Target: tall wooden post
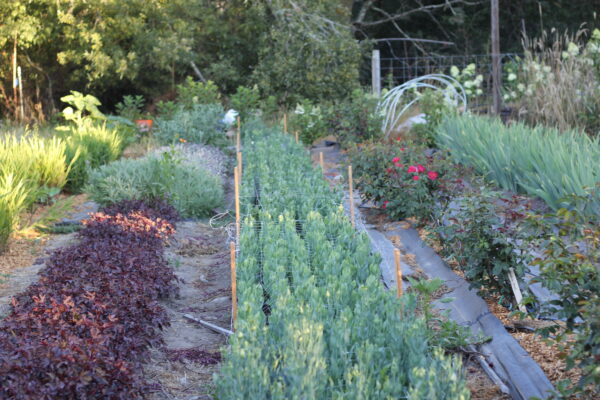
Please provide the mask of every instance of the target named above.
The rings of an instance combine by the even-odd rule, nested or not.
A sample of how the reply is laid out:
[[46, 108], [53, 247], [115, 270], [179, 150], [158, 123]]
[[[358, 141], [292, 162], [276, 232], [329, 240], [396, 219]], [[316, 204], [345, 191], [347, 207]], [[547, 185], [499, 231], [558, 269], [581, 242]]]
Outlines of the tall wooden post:
[[348, 172], [349, 194], [349, 203], [350, 209], [351, 223], [354, 228], [355, 226], [355, 212], [354, 208], [353, 187], [352, 167], [350, 164], [348, 167]]
[[18, 117], [18, 84], [21, 82], [18, 82], [17, 73], [17, 35], [15, 34], [14, 44], [13, 51], [12, 59], [13, 79], [13, 99], [15, 110], [15, 119], [19, 118]]
[[319, 155], [319, 160], [322, 171], [326, 170], [324, 168], [324, 157], [323, 152], [320, 152]]
[[402, 297], [403, 292], [402, 283], [402, 274], [400, 258], [401, 256], [400, 252], [398, 249], [394, 249], [394, 253], [395, 267], [396, 272], [397, 292], [397, 296], [398, 298]]
[[284, 128], [284, 133], [287, 133], [288, 132], [287, 125], [287, 113], [284, 113], [284, 122], [283, 120]]
[[499, 115], [501, 110], [501, 75], [500, 52], [499, 14], [499, 4], [498, 0], [491, 0], [491, 22], [492, 60], [492, 77], [493, 111], [494, 114]]
[[234, 183], [235, 189], [234, 187], [235, 199], [235, 208], [236, 230], [236, 239], [239, 243], [240, 231], [240, 206], [239, 197], [240, 193], [239, 182], [240, 182], [239, 175], [239, 170], [237, 166], [234, 170]]
[[232, 309], [233, 329], [235, 329], [235, 324], [237, 317], [237, 289], [236, 266], [236, 247], [233, 241], [230, 244], [231, 273], [231, 279], [232, 301]]
[[241, 120], [239, 116], [237, 118], [237, 126], [236, 145], [237, 151], [240, 152], [241, 150]]
[[18, 82], [19, 90], [20, 111], [20, 117], [21, 121], [24, 121], [24, 107], [23, 88], [22, 71], [20, 66], [18, 66], [17, 69]]
[[380, 50], [373, 50], [372, 55], [372, 91], [375, 96], [380, 96], [381, 92], [381, 77], [380, 54]]

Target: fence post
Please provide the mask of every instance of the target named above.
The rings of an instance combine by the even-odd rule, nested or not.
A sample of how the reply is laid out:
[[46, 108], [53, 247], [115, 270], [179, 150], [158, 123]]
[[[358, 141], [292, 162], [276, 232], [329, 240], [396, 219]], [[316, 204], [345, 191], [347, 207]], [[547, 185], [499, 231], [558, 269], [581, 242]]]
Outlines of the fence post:
[[398, 298], [402, 297], [403, 292], [402, 283], [402, 275], [401, 264], [400, 260], [401, 254], [399, 250], [398, 249], [394, 249], [394, 255], [396, 274], [397, 292], [397, 296]]
[[380, 97], [381, 91], [381, 77], [380, 54], [380, 50], [373, 50], [372, 55], [372, 86], [373, 94]]
[[236, 252], [235, 244], [232, 240], [230, 243], [231, 274], [231, 279], [232, 301], [232, 320], [233, 318], [232, 330], [235, 330], [235, 324], [237, 317], [237, 293], [236, 270], [236, 256], [235, 252]]
[[492, 52], [492, 80], [493, 102], [493, 113], [499, 116], [501, 109], [501, 76], [500, 53], [499, 15], [499, 4], [498, 0], [491, 0], [491, 30]]
[[349, 201], [350, 211], [351, 223], [354, 228], [355, 226], [355, 212], [354, 208], [353, 187], [352, 167], [350, 164], [348, 167], [348, 172], [349, 194]]
[[235, 208], [236, 230], [236, 239], [239, 243], [240, 231], [240, 204], [239, 200], [240, 190], [239, 186], [240, 186], [239, 168], [236, 166], [234, 169], [234, 181], [235, 203]]

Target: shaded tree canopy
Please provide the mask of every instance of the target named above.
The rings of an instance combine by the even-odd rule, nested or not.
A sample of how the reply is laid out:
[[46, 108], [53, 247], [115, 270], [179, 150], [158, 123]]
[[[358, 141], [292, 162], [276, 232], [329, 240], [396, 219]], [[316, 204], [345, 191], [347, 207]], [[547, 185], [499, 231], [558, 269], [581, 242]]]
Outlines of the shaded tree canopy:
[[[442, 44], [403, 42], [403, 55], [440, 54], [486, 54], [489, 50], [489, 0], [483, 0], [202, 0], [106, 0], [102, 1], [70, 0], [13, 0], [0, 3], [0, 114], [9, 114], [15, 107], [12, 94], [12, 56], [16, 42], [17, 64], [22, 67], [27, 109], [49, 112], [54, 111], [58, 99], [70, 90], [91, 92], [107, 104], [115, 104], [126, 94], [139, 93], [152, 98], [163, 96], [187, 75], [193, 75], [192, 61], [207, 79], [214, 80], [225, 93], [234, 92], [238, 86], [257, 84], [263, 95], [277, 95], [291, 101], [299, 97], [344, 96], [358, 81], [357, 69], [362, 61], [360, 41], [369, 46], [368, 39], [389, 38], [418, 38], [452, 43]], [[500, 0], [502, 52], [521, 52], [521, 34], [524, 27], [529, 36], [538, 36], [543, 28], [575, 31], [585, 21], [590, 29], [598, 25], [592, 10], [600, 9], [600, 0], [573, 1], [561, 0]]]

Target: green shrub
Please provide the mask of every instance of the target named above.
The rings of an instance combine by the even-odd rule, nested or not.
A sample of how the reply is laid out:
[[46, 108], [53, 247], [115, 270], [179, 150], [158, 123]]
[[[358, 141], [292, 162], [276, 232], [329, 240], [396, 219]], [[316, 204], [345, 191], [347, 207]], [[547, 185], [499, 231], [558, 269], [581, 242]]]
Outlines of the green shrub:
[[17, 179], [13, 174], [9, 173], [8, 174], [0, 173], [0, 253], [4, 252], [7, 248], [8, 244], [8, 240], [14, 229], [18, 226], [20, 213], [27, 207], [27, 200], [30, 196], [33, 187], [27, 184], [26, 181]]
[[73, 192], [78, 192], [85, 184], [87, 180], [89, 170], [96, 168], [119, 158], [124, 148], [125, 144], [123, 136], [118, 129], [113, 128], [109, 128], [104, 124], [87, 123], [80, 127], [72, 129], [66, 140], [67, 144], [66, 155], [67, 153], [67, 161], [71, 166], [68, 178], [67, 189]]
[[[442, 255], [455, 260], [469, 282], [471, 287], [486, 295], [491, 293], [498, 294], [504, 304], [509, 305], [514, 297], [509, 278], [509, 271], [512, 267], [518, 279], [524, 275], [526, 267], [516, 249], [515, 240], [519, 239], [518, 230], [511, 231], [513, 220], [507, 216], [511, 215], [515, 218], [522, 219], [525, 215], [515, 212], [508, 214], [495, 202], [502, 197], [501, 193], [490, 191], [475, 192], [464, 190], [461, 196], [457, 198], [441, 217], [445, 222], [435, 228], [435, 232], [439, 234], [443, 242]], [[521, 282], [521, 288], [527, 287]]]
[[102, 205], [109, 205], [124, 200], [136, 199], [141, 200], [151, 200], [165, 199], [178, 210], [183, 217], [204, 217], [210, 215], [213, 209], [222, 204], [223, 200], [223, 190], [220, 179], [200, 168], [181, 163], [176, 152], [167, 152], [160, 157], [152, 156], [140, 159], [124, 159], [108, 164], [90, 172], [89, 183], [85, 189], [92, 199]]
[[142, 111], [144, 106], [144, 97], [140, 95], [133, 96], [127, 95], [123, 97], [122, 102], [119, 102], [116, 106], [116, 110], [118, 115], [129, 120], [133, 120], [140, 119], [142, 115]]
[[451, 112], [451, 107], [445, 99], [444, 93], [442, 91], [434, 90], [427, 90], [422, 94], [418, 104], [419, 110], [426, 115], [427, 123], [423, 124], [414, 124], [411, 130], [417, 138], [429, 146], [434, 146], [436, 142], [435, 140], [437, 130], [444, 117]]
[[353, 143], [358, 143], [382, 137], [382, 116], [376, 112], [378, 98], [360, 89], [353, 91], [349, 98], [337, 101], [328, 108], [326, 115], [329, 134], [336, 135], [342, 146], [346, 147]]
[[558, 296], [543, 307], [540, 316], [552, 319], [560, 318], [566, 322], [564, 329], [557, 325], [541, 330], [542, 335], [555, 341], [566, 358], [568, 368], [580, 368], [582, 376], [579, 382], [563, 381], [555, 385], [564, 398], [600, 399], [600, 367], [598, 362], [600, 348], [600, 213], [590, 217], [586, 210], [587, 205], [600, 199], [600, 186], [590, 190], [585, 196], [572, 196], [565, 202], [567, 206], [550, 215], [529, 215], [529, 241], [537, 244], [542, 251], [538, 258], [533, 260], [533, 264], [539, 266], [540, 274], [535, 280]]
[[438, 152], [426, 157], [423, 147], [411, 143], [403, 144], [397, 140], [390, 144], [383, 143], [369, 144], [359, 147], [353, 147], [349, 152], [350, 161], [353, 166], [356, 185], [365, 199], [372, 201], [381, 206], [384, 211], [395, 219], [415, 217], [424, 222], [432, 219], [435, 215], [440, 202], [444, 203], [450, 195], [449, 188], [456, 175], [447, 153]]
[[224, 108], [219, 104], [195, 104], [188, 110], [181, 108], [178, 109], [171, 119], [158, 118], [156, 121], [156, 128], [153, 134], [159, 142], [163, 144], [174, 144], [183, 141], [194, 143], [207, 144], [217, 146], [223, 146], [227, 144], [224, 130], [225, 126], [220, 122], [224, 115]]
[[256, 85], [250, 88], [242, 86], [238, 87], [236, 93], [230, 96], [229, 102], [231, 107], [232, 108], [239, 112], [240, 117], [243, 121], [247, 119], [253, 111], [254, 112], [260, 108], [260, 94], [257, 86]]
[[440, 145], [449, 149], [457, 162], [474, 167], [477, 171], [491, 179], [505, 189], [523, 192], [542, 198], [550, 207], [557, 209], [561, 207], [561, 199], [571, 194], [584, 195], [586, 187], [593, 188], [600, 177], [600, 138], [592, 139], [581, 132], [573, 131], [562, 133], [555, 129], [540, 127], [531, 128], [521, 123], [516, 123], [506, 126], [499, 120], [467, 115], [449, 117], [439, 126], [437, 140]]
[[326, 110], [322, 110], [320, 106], [316, 105], [308, 99], [304, 99], [302, 102], [298, 103], [293, 113], [289, 114], [289, 132], [298, 132], [303, 143], [309, 145], [318, 139], [328, 135], [328, 130], [327, 121], [325, 113]]
[[211, 104], [220, 103], [220, 99], [221, 95], [217, 86], [211, 81], [207, 81], [206, 83], [200, 82], [195, 82], [192, 77], [188, 76], [183, 84], [177, 85], [177, 101], [185, 108], [190, 109], [199, 104]]

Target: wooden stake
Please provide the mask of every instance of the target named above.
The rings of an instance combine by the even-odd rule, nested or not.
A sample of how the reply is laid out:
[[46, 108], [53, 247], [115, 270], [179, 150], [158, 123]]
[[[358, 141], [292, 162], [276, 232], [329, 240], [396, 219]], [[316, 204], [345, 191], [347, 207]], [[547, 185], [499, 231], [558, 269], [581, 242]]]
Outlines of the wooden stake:
[[320, 165], [323, 171], [324, 171], [324, 159], [323, 152], [320, 152], [319, 157], [319, 159]]
[[238, 177], [241, 182], [242, 174], [242, 153], [243, 152], [239, 151], [237, 153], [237, 160], [239, 173], [238, 176]]
[[240, 214], [239, 191], [239, 169], [236, 167], [234, 170], [234, 181], [235, 203], [235, 207], [236, 229], [236, 239], [239, 243], [240, 231]]
[[297, 145], [299, 142], [299, 134], [297, 130], [295, 133], [295, 138]]
[[241, 151], [241, 120], [239, 115], [237, 118], [237, 126], [236, 147], [238, 152]]
[[395, 268], [396, 270], [397, 292], [397, 296], [398, 298], [402, 297], [403, 292], [402, 283], [402, 274], [400, 258], [401, 260], [401, 254], [399, 250], [398, 249], [394, 249]]
[[349, 193], [350, 211], [351, 221], [352, 226], [355, 227], [355, 214], [354, 207], [353, 188], [352, 167], [350, 164], [348, 167], [348, 170]]
[[284, 133], [285, 133], [289, 132], [287, 130], [287, 113], [284, 113]]
[[508, 274], [511, 286], [517, 302], [518, 307], [521, 312], [525, 313], [527, 312], [526, 308], [522, 303], [523, 297], [513, 268], [511, 267], [509, 268], [509, 272]]
[[234, 330], [235, 328], [235, 324], [237, 317], [237, 298], [236, 275], [236, 255], [235, 253], [236, 249], [233, 240], [230, 244], [231, 268], [231, 279], [232, 301], [232, 307], [233, 325]]

